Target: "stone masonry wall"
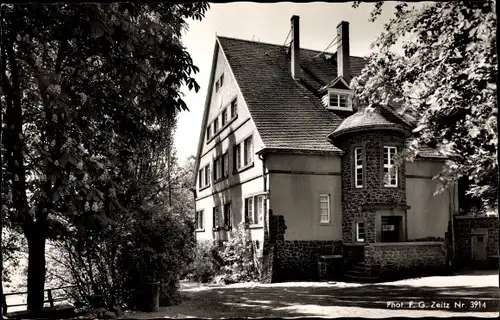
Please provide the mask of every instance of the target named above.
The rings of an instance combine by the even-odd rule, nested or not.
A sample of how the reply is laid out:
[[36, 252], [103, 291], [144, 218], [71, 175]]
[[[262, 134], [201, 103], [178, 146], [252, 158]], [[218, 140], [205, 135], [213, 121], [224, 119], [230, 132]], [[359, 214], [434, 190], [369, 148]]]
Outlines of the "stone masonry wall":
[[268, 276], [266, 280], [274, 282], [294, 280], [316, 279], [318, 276], [318, 259], [320, 254], [341, 254], [342, 250], [342, 245], [341, 241], [284, 241], [284, 235], [287, 229], [284, 217], [280, 215], [271, 215], [269, 219], [269, 240], [267, 245], [273, 256], [266, 259], [266, 253], [264, 255], [264, 269], [268, 269], [266, 273], [272, 272], [272, 276]]
[[474, 229], [487, 229], [487, 256], [498, 256], [499, 250], [499, 217], [469, 217], [465, 218], [459, 217], [455, 217], [454, 221], [455, 253], [456, 262], [457, 262], [459, 266], [468, 266], [471, 262], [472, 255], [471, 252], [471, 236]]
[[415, 243], [384, 244], [368, 245], [365, 248], [365, 264], [367, 273], [374, 277], [380, 277], [381, 279], [402, 278], [409, 276], [413, 277], [417, 275], [436, 274], [446, 269], [446, 245], [441, 242], [417, 242]]
[[277, 271], [279, 276], [279, 281], [296, 280], [313, 280], [318, 278], [318, 259], [320, 255], [331, 255], [333, 254], [340, 255], [342, 251], [342, 245], [341, 241], [314, 241], [278, 241], [276, 246], [277, 250], [277, 258], [279, 262], [279, 267]]
[[[405, 208], [406, 204], [405, 166], [400, 166], [398, 170], [398, 187], [384, 187], [383, 182], [383, 146], [396, 146], [399, 153], [404, 147], [404, 138], [402, 134], [393, 132], [383, 131], [373, 131], [371, 132], [363, 132], [344, 137], [339, 144], [344, 151], [342, 159], [342, 238], [344, 242], [355, 242], [355, 236], [353, 230], [353, 223], [356, 221], [364, 221], [366, 232], [366, 242], [372, 243], [375, 242], [375, 218], [376, 210], [363, 210], [362, 205], [386, 205]], [[364, 151], [364, 177], [363, 188], [354, 188], [354, 147], [362, 147]], [[405, 220], [406, 222], [406, 210], [404, 210]]]

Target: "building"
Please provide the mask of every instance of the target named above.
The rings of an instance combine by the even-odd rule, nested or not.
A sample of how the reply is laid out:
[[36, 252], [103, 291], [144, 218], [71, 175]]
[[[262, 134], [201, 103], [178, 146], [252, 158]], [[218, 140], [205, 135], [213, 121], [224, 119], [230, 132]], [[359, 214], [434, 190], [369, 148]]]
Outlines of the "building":
[[425, 147], [415, 161], [398, 166], [394, 158], [411, 138], [412, 122], [398, 113], [395, 106], [381, 108], [375, 112], [353, 108], [349, 84], [352, 78], [359, 75], [366, 62], [363, 58], [349, 56], [349, 23], [341, 22], [337, 27], [338, 46], [335, 53], [326, 53], [300, 48], [299, 17], [294, 15], [291, 19], [291, 41], [289, 47], [218, 36], [216, 42], [197, 155], [196, 206], [197, 241], [226, 240], [240, 222], [245, 221], [251, 238], [256, 243], [270, 279], [314, 278], [318, 276], [318, 259], [326, 262], [341, 260], [342, 270], [352, 277], [378, 277], [396, 270], [400, 273], [443, 268], [446, 263], [445, 236], [450, 218], [458, 210], [456, 189], [434, 196], [437, 182], [431, 178], [439, 172], [446, 158], [433, 148]]

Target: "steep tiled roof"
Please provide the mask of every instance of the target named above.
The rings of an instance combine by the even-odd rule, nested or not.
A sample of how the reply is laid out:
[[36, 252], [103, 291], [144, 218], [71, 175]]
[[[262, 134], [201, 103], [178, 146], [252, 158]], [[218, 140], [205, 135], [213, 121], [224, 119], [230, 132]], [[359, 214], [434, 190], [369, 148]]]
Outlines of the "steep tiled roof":
[[[336, 62], [320, 57], [314, 58], [319, 52], [305, 49], [301, 49], [301, 75], [305, 82], [298, 82], [292, 79], [290, 69], [290, 59], [285, 48], [281, 46], [222, 37], [217, 37], [237, 81], [247, 104], [253, 120], [266, 147], [273, 148], [290, 148], [332, 151], [342, 151], [329, 142], [327, 138], [328, 134], [339, 125], [345, 116], [325, 110], [320, 99], [307, 86], [318, 89], [337, 77]], [[359, 75], [362, 58], [351, 57], [352, 75]]]
[[[337, 68], [336, 53], [326, 53], [321, 55], [319, 51], [300, 49], [300, 81], [292, 80], [290, 68], [290, 57], [287, 52], [288, 48], [277, 45], [218, 36], [218, 40], [239, 86], [254, 122], [266, 148], [277, 149], [315, 150], [319, 151], [342, 152], [329, 141], [328, 137], [351, 113], [331, 111], [326, 110], [317, 91], [337, 78]], [[351, 77], [358, 76], [366, 64], [365, 58], [350, 56]], [[394, 123], [402, 123], [394, 110], [385, 110], [382, 117]]]

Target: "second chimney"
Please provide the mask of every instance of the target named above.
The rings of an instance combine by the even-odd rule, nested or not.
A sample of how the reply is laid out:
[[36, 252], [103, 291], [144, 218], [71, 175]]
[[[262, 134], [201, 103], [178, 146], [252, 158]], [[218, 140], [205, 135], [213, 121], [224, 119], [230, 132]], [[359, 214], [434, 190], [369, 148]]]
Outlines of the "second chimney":
[[337, 49], [337, 75], [342, 77], [349, 83], [351, 79], [350, 76], [350, 63], [349, 59], [350, 55], [349, 44], [349, 23], [343, 20], [337, 27], [338, 46]]
[[298, 80], [300, 76], [300, 50], [299, 27], [299, 16], [295, 15], [291, 17], [291, 31], [292, 35], [291, 46], [291, 75], [294, 80]]

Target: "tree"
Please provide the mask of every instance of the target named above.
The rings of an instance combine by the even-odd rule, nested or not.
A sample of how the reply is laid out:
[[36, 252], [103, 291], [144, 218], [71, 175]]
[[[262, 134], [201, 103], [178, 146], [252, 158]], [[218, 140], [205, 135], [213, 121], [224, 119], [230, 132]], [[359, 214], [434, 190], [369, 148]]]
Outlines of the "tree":
[[[162, 148], [161, 140], [174, 124], [176, 112], [187, 109], [179, 89], [183, 84], [194, 90], [200, 89], [191, 74], [198, 71], [180, 40], [181, 32], [186, 26], [186, 18], [201, 19], [208, 7], [207, 3], [172, 4], [168, 3], [148, 4], [121, 3], [117, 4], [56, 4], [4, 5], [1, 9], [1, 69], [2, 83], [0, 96], [4, 123], [2, 140], [4, 157], [2, 194], [5, 205], [2, 210], [10, 225], [23, 233], [27, 241], [29, 253], [28, 272], [28, 310], [43, 308], [45, 268], [45, 244], [47, 239], [57, 239], [77, 233], [84, 236], [86, 227], [92, 223], [103, 227], [112, 223], [116, 209], [122, 213], [131, 209], [122, 206], [123, 202], [137, 206], [144, 201], [145, 194], [135, 195], [134, 191], [140, 188], [123, 176], [124, 172], [132, 172], [137, 164], [155, 148]], [[122, 184], [129, 184], [126, 194], [120, 194]]]
[[[472, 181], [467, 193], [481, 200], [486, 207], [497, 208], [498, 178], [498, 161], [496, 155], [498, 144], [497, 118], [498, 114], [496, 77], [498, 73], [496, 47], [496, 0], [485, 1], [458, 1], [429, 3], [416, 8], [398, 1], [394, 17], [385, 26], [385, 30], [373, 45], [380, 50], [370, 56], [368, 64], [360, 76], [353, 80], [357, 105], [364, 107], [373, 107], [390, 104], [401, 106], [401, 111], [414, 120], [416, 127], [414, 131], [415, 137], [409, 147], [407, 157], [410, 161], [424, 144], [435, 147], [451, 157], [438, 177], [441, 183], [440, 192], [463, 177]], [[404, 55], [398, 55], [392, 50], [399, 41], [404, 41], [406, 36], [411, 38], [403, 46]], [[372, 21], [380, 14], [383, 2], [378, 2], [372, 14]]]
[[171, 205], [173, 211], [179, 215], [185, 220], [193, 221], [194, 217], [194, 197], [192, 183], [195, 167], [195, 156], [190, 156], [181, 167], [176, 167], [178, 166], [173, 167], [172, 182], [172, 201]]

